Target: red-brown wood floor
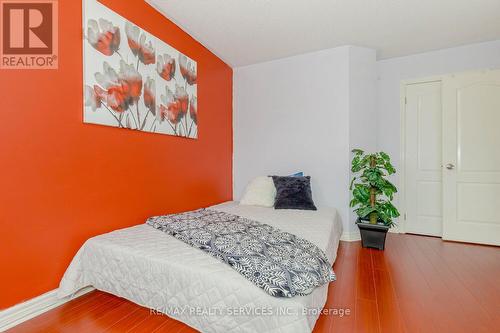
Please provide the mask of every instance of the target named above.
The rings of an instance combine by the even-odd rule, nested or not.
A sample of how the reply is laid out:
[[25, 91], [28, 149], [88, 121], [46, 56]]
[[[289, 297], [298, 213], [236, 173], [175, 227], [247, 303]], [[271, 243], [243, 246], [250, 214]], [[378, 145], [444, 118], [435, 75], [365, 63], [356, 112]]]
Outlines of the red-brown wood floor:
[[[341, 242], [337, 260], [334, 266], [338, 281], [330, 284], [326, 309], [333, 309], [329, 315], [322, 315], [317, 322], [313, 332], [500, 332], [500, 248], [447, 242], [437, 238], [420, 236], [389, 234], [385, 251], [360, 248], [360, 242]], [[13, 328], [8, 332], [160, 332], [181, 333], [197, 331], [182, 323], [162, 315], [150, 314], [150, 310], [125, 300], [100, 291], [94, 291]], [[342, 316], [335, 315], [335, 309], [349, 310], [350, 314]]]

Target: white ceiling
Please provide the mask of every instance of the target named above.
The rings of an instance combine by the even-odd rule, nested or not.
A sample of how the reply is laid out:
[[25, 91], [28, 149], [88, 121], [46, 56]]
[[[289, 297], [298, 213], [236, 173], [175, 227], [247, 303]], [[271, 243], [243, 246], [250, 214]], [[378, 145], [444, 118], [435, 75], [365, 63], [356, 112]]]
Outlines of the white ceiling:
[[237, 67], [317, 50], [346, 45], [353, 45], [369, 47], [377, 50], [379, 59], [389, 58], [495, 39], [500, 39], [500, 0], [146, 0], [152, 5], [231, 66]]

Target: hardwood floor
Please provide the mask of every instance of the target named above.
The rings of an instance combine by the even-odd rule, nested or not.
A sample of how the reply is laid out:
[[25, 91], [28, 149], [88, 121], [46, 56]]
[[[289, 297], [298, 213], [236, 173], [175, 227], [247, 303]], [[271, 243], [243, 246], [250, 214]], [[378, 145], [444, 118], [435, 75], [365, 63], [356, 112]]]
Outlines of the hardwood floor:
[[[321, 315], [314, 329], [315, 333], [330, 332], [500, 332], [500, 248], [494, 247], [445, 242], [438, 238], [410, 235], [389, 234], [385, 251], [363, 249], [359, 242], [341, 242], [334, 269], [337, 275], [337, 281], [330, 284], [328, 298], [325, 309], [330, 309], [330, 315]], [[197, 331], [182, 323], [162, 315], [154, 315], [147, 309], [106, 293], [94, 291], [13, 328], [8, 332], [159, 332], [182, 333]], [[350, 311], [343, 316], [334, 313], [336, 308]]]

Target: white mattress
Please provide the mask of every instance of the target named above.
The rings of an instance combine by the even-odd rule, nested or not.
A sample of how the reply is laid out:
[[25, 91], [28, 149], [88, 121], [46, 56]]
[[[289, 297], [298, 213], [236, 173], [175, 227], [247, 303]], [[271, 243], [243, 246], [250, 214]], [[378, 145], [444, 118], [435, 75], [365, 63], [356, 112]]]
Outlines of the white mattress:
[[[97, 289], [125, 298], [143, 306], [163, 312], [203, 332], [311, 332], [318, 317], [317, 311], [310, 311], [304, 314], [304, 309], [323, 308], [326, 301], [328, 286], [317, 287], [310, 295], [290, 298], [274, 298], [247, 280], [226, 264], [183, 242], [146, 224], [142, 224], [91, 238], [82, 246], [72, 261], [61, 281], [58, 297], [66, 297], [87, 286], [93, 286]], [[262, 222], [309, 240], [325, 251], [329, 260], [333, 264], [342, 230], [335, 210], [331, 208], [320, 208], [316, 211], [280, 210], [251, 206], [241, 206], [234, 202], [227, 202], [212, 208]]]

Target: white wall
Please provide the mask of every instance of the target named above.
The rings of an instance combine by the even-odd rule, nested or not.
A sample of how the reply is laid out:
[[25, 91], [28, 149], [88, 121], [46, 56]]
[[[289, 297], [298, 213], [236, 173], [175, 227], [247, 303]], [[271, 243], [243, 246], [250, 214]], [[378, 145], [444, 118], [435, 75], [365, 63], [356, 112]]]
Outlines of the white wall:
[[345, 190], [349, 179], [348, 158], [348, 146], [349, 64], [348, 59], [349, 47], [337, 48], [239, 68], [234, 70], [234, 198], [239, 200], [248, 182], [257, 175], [286, 175], [300, 170], [312, 176], [312, 187], [314, 199], [317, 204], [338, 207], [341, 219], [347, 222], [349, 214], [346, 205], [349, 199], [348, 194]]
[[[392, 158], [397, 170], [399, 170], [400, 160], [400, 84], [402, 80], [420, 78], [462, 71], [500, 67], [500, 40], [491, 42], [475, 44], [409, 56], [377, 61], [377, 104], [378, 132], [377, 139], [378, 149], [387, 152]], [[399, 181], [397, 173], [393, 180], [398, 187]], [[394, 204], [398, 203], [398, 196]]]
[[[349, 189], [351, 148], [350, 121], [361, 122], [361, 130], [356, 129], [352, 137], [357, 146], [369, 146], [375, 143], [376, 131], [371, 125], [376, 124], [374, 115], [375, 51], [367, 49], [348, 46], [237, 68], [234, 72], [234, 196], [238, 201], [248, 182], [257, 175], [285, 175], [302, 170], [312, 177], [313, 196], [316, 204], [337, 207], [346, 232], [354, 230], [348, 205], [350, 197]], [[365, 126], [363, 113], [370, 109], [369, 118], [370, 126]], [[364, 133], [363, 128], [371, 129], [371, 134]], [[350, 113], [351, 103], [355, 112]]]
[[[374, 152], [377, 148], [377, 123], [376, 100], [376, 51], [372, 49], [357, 47], [350, 47], [349, 84], [349, 115], [350, 119], [349, 124], [349, 151], [355, 148], [363, 149], [368, 152]], [[357, 219], [357, 215], [349, 208], [350, 220], [349, 226], [351, 234], [359, 232], [354, 223]]]

